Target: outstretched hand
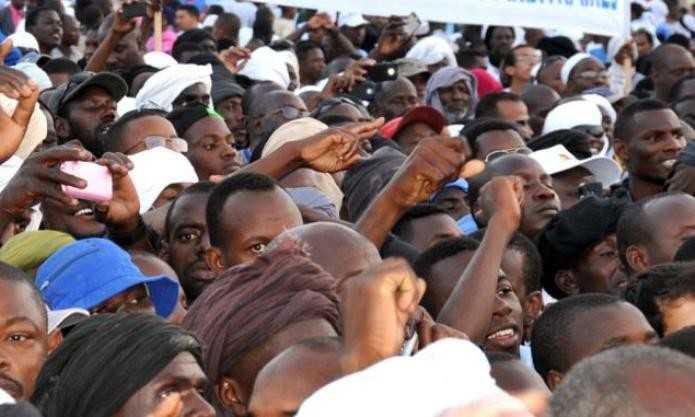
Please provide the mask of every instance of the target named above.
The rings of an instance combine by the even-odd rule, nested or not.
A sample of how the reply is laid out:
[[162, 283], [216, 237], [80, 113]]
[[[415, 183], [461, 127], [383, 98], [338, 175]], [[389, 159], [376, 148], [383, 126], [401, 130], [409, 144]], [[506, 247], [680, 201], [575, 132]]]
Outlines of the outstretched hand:
[[329, 173], [339, 172], [347, 169], [362, 159], [361, 149], [362, 142], [370, 139], [384, 123], [384, 119], [380, 118], [374, 121], [351, 124], [341, 128], [331, 128], [296, 143], [300, 150], [300, 157], [306, 166], [320, 172]]

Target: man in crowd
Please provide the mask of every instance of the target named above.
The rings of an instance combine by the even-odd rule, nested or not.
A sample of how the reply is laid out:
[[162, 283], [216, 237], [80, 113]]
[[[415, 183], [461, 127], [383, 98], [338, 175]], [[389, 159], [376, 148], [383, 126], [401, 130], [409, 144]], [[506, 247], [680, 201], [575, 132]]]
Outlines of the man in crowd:
[[[693, 267], [690, 262], [695, 234], [695, 150], [691, 123], [694, 61], [690, 51], [667, 41], [651, 52], [643, 81], [626, 59], [607, 68], [594, 54], [603, 48], [529, 29], [524, 33], [532, 46], [518, 45], [522, 36], [509, 26], [464, 26], [458, 42], [460, 63], [454, 61], [446, 30], [418, 18], [319, 13], [285, 8], [276, 26], [274, 9], [245, 2], [176, 2], [163, 6], [164, 46], [158, 45], [157, 5], [113, 4], [107, 0], [78, 0], [73, 9], [86, 31], [83, 38], [61, 2], [12, 0], [0, 13], [0, 28], [20, 32], [0, 45], [0, 61], [19, 65], [0, 67], [0, 259], [0, 343], [0, 400], [30, 401], [44, 417], [324, 416], [348, 410], [340, 404], [375, 397], [373, 414], [430, 417], [452, 407], [471, 405], [491, 415], [476, 399], [513, 394], [528, 388], [541, 394], [535, 416], [549, 399], [551, 417], [667, 414], [689, 409], [691, 381], [683, 373], [693, 365], [672, 351], [620, 346], [653, 343], [658, 335], [681, 336], [693, 323]], [[625, 74], [628, 97], [610, 96], [608, 75]], [[644, 395], [634, 375], [659, 384], [659, 399]], [[375, 82], [374, 64], [399, 68], [385, 81]], [[549, 57], [537, 69], [537, 46]], [[510, 93], [493, 80], [502, 74]]]

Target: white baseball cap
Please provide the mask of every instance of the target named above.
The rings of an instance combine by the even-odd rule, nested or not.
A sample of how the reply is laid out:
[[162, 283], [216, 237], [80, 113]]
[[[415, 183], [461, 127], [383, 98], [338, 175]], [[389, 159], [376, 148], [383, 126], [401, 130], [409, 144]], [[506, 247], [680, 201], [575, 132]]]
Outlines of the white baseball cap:
[[600, 156], [594, 156], [583, 160], [579, 160], [562, 145], [556, 145], [550, 148], [544, 149], [531, 153], [529, 156], [538, 162], [548, 174], [553, 175], [567, 171], [577, 167], [582, 167], [586, 169], [606, 188], [619, 181], [621, 177], [621, 170], [617, 163], [608, 157]]

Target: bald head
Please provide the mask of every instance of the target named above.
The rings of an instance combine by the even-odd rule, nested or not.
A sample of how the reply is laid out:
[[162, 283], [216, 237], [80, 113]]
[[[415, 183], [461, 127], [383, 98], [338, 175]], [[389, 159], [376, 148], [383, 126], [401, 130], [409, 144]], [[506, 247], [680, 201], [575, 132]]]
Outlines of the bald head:
[[258, 417], [266, 417], [286, 415], [295, 415], [303, 401], [319, 389], [341, 376], [339, 363], [341, 345], [339, 338], [319, 338], [307, 340], [288, 348], [277, 356], [262, 369], [256, 378], [249, 405], [249, 414]]
[[280, 240], [283, 236], [291, 235], [301, 240], [306, 246], [312, 261], [317, 264], [334, 277], [339, 284], [345, 280], [358, 274], [380, 263], [381, 258], [378, 250], [371, 241], [349, 227], [337, 223], [323, 222], [317, 222], [293, 228], [278, 237]]
[[372, 114], [376, 117], [385, 117], [387, 121], [402, 116], [418, 104], [418, 100], [417, 91], [413, 83], [404, 77], [399, 77], [393, 81], [386, 81], [378, 85], [373, 103]]
[[536, 116], [552, 108], [561, 98], [555, 90], [548, 86], [541, 84], [530, 84], [523, 90], [522, 99], [526, 105], [531, 116]]
[[681, 79], [695, 73], [695, 61], [691, 53], [686, 49], [679, 45], [668, 43], [658, 47], [650, 54], [649, 59], [651, 66], [650, 77], [654, 83], [656, 98], [664, 102], [668, 102], [672, 87]]

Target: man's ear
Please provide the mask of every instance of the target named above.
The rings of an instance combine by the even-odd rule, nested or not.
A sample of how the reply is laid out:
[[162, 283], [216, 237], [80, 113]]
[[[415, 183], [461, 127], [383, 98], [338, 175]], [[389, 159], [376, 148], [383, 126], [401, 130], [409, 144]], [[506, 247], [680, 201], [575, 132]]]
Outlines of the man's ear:
[[556, 272], [555, 278], [555, 282], [558, 287], [565, 293], [569, 296], [579, 294], [579, 287], [576, 278], [573, 273], [569, 270], [561, 270]]
[[51, 354], [55, 350], [62, 344], [63, 340], [63, 335], [61, 330], [57, 328], [52, 332], [48, 336], [48, 353]]
[[524, 321], [524, 340], [530, 341], [535, 320], [540, 316], [544, 308], [544, 303], [541, 291], [533, 291], [527, 295], [523, 301]]
[[219, 383], [215, 385], [215, 390], [219, 400], [226, 410], [230, 410], [234, 416], [246, 416], [247, 400], [243, 395], [240, 384], [234, 379], [225, 376]]
[[68, 139], [72, 136], [70, 126], [67, 120], [59, 116], [55, 116], [54, 120], [55, 128], [57, 136], [61, 139]]
[[564, 378], [564, 374], [561, 373], [555, 370], [550, 370], [546, 376], [546, 383], [551, 392], [554, 391], [557, 386], [561, 383], [563, 378]]
[[221, 251], [215, 247], [211, 247], [206, 250], [205, 257], [209, 268], [214, 272], [219, 273], [224, 272], [226, 268], [225, 268]]
[[616, 137], [614, 140], [614, 147], [615, 153], [623, 164], [627, 164], [629, 160], [627, 149], [627, 143], [621, 139]]
[[170, 262], [170, 256], [169, 245], [168, 243], [164, 238], [160, 239], [160, 247], [159, 251], [158, 256], [167, 263], [169, 264]]
[[651, 264], [647, 253], [644, 248], [638, 245], [630, 245], [626, 250], [625, 256], [629, 269], [634, 272], [640, 273], [648, 270]]

